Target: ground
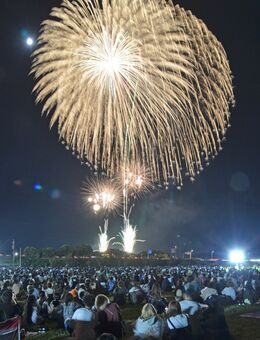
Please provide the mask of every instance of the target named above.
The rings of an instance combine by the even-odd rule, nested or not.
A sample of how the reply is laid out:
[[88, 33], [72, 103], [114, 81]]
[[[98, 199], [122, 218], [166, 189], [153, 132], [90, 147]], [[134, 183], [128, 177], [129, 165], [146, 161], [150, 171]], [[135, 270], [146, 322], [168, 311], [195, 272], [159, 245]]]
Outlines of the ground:
[[[239, 315], [250, 312], [260, 311], [260, 305], [256, 305], [240, 306], [236, 305], [227, 308], [225, 312], [227, 321], [229, 328], [234, 340], [260, 340], [260, 320], [258, 319], [248, 318], [242, 317]], [[128, 335], [131, 335], [133, 324], [140, 314], [141, 306], [136, 306], [130, 305], [122, 309], [123, 318], [126, 322]], [[29, 339], [38, 340], [36, 339], [45, 340], [64, 339], [67, 337], [67, 333], [62, 330], [53, 330], [46, 333], [28, 337]]]

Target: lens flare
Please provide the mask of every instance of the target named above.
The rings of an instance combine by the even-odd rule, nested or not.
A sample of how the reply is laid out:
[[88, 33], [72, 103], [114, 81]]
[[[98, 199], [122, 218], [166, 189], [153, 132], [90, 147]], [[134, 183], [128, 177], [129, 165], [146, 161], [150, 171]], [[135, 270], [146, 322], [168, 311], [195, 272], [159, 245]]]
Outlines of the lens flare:
[[99, 235], [98, 233], [99, 239], [99, 251], [102, 253], [107, 251], [109, 247], [110, 242], [114, 239], [116, 238], [114, 237], [108, 239], [108, 220], [105, 220], [103, 231], [101, 227], [99, 227], [100, 231]]
[[[34, 88], [36, 95], [36, 102], [44, 102], [42, 111], [51, 116], [51, 126], [57, 123], [60, 137], [81, 159], [90, 163], [93, 168], [105, 171], [108, 176], [113, 177], [123, 165], [126, 156], [132, 164], [139, 164], [150, 168], [152, 182], [174, 182], [180, 190], [184, 173], [193, 179], [220, 151], [230, 120], [230, 107], [234, 102], [231, 72], [225, 50], [221, 44], [201, 20], [197, 19], [193, 14], [166, 0], [100, 0], [63, 0], [60, 7], [54, 7], [51, 12], [51, 18], [43, 22], [38, 42], [39, 48], [34, 52], [31, 72], [35, 77], [37, 82]], [[141, 178], [136, 180], [136, 186], [143, 186]], [[127, 155], [124, 147], [127, 139]]]

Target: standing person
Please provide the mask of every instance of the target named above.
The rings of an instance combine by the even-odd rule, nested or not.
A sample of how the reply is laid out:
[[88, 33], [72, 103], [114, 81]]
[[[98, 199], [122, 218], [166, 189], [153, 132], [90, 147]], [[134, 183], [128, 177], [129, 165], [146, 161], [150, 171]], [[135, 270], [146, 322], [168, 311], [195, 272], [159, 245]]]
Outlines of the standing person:
[[121, 339], [123, 335], [124, 329], [123, 327], [121, 314], [119, 306], [115, 303], [111, 303], [106, 295], [100, 294], [96, 296], [95, 302], [95, 306], [97, 313], [97, 326], [95, 327], [97, 335], [98, 336], [104, 333], [110, 333], [117, 337], [117, 338]]
[[34, 295], [29, 295], [27, 299], [27, 301], [24, 308], [23, 317], [23, 322], [26, 328], [29, 329], [38, 324], [42, 322], [42, 319], [39, 317], [38, 312], [37, 304], [36, 299]]
[[142, 310], [141, 315], [137, 320], [135, 324], [134, 333], [135, 336], [137, 336], [142, 339], [145, 339], [151, 336], [152, 337], [156, 339], [162, 339], [163, 329], [163, 323], [162, 319], [158, 316], [156, 310], [153, 306], [152, 304], [148, 303], [143, 306]]
[[3, 316], [2, 317], [2, 318], [7, 319], [9, 319], [21, 314], [21, 309], [19, 305], [17, 303], [14, 295], [12, 292], [12, 290], [5, 290], [1, 296], [0, 299], [0, 311]]
[[167, 316], [166, 323], [167, 327], [165, 331], [165, 339], [169, 340], [174, 339], [178, 339], [185, 340], [192, 339], [191, 329], [190, 325], [189, 316], [190, 315], [182, 313], [180, 303], [175, 301], [173, 301], [169, 303], [166, 314]]

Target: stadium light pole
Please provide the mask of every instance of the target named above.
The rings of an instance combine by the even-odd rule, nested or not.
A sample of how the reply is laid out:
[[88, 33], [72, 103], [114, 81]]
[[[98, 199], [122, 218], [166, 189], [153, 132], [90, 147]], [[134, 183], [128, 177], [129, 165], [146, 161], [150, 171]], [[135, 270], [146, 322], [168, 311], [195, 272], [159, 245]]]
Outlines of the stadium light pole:
[[22, 264], [22, 248], [20, 248], [19, 251], [19, 265], [21, 268]]
[[14, 268], [15, 260], [15, 241], [13, 238], [12, 245], [12, 250], [13, 262], [13, 266]]

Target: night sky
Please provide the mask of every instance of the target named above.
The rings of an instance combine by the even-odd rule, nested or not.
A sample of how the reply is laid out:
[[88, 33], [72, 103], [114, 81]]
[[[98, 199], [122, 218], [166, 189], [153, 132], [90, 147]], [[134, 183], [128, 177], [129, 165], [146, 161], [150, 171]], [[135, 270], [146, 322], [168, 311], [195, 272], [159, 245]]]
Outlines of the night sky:
[[[197, 17], [201, 18], [222, 43], [228, 55], [234, 76], [236, 106], [232, 111], [231, 124], [223, 150], [213, 162], [198, 176], [193, 184], [187, 180], [181, 192], [173, 188], [148, 195], [138, 201], [132, 215], [132, 222], [138, 226], [140, 238], [146, 239], [146, 243], [138, 245], [138, 250], [149, 248], [159, 248], [168, 251], [176, 239], [176, 235], [180, 233], [184, 248], [205, 251], [212, 249], [223, 253], [229, 248], [236, 246], [244, 247], [253, 256], [260, 256], [260, 180], [259, 135], [260, 118], [259, 101], [259, 34], [257, 39], [257, 15], [260, 9], [260, 0], [239, 1], [235, 0], [189, 0], [177, 2], [186, 9], [190, 9]], [[30, 54], [34, 50], [26, 45], [27, 34], [36, 39], [41, 21], [47, 18], [52, 7], [58, 5], [61, 1], [51, 0], [1, 0], [0, 29], [1, 40], [0, 67], [0, 85], [1, 119], [0, 146], [1, 150], [0, 175], [0, 250], [10, 251], [12, 238], [16, 239], [17, 248], [29, 245], [42, 247], [49, 246], [57, 247], [65, 243], [72, 244], [88, 243], [96, 250], [98, 225], [103, 224], [103, 216], [94, 214], [83, 206], [81, 196], [82, 181], [91, 174], [87, 167], [81, 165], [78, 159], [65, 149], [64, 145], [60, 144], [55, 129], [50, 132], [48, 119], [41, 117], [41, 105], [36, 106], [31, 92], [34, 81], [29, 75], [31, 59]], [[115, 216], [110, 218], [111, 235], [118, 233], [122, 219]], [[38, 191], [33, 188], [36, 183], [40, 183], [44, 188]]]

